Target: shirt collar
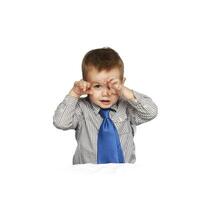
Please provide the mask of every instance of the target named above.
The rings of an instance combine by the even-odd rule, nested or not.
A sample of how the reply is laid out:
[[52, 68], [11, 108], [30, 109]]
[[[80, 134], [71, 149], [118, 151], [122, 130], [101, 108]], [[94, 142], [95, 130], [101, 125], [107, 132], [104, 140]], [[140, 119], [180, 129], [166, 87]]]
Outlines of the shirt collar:
[[[86, 97], [87, 99], [90, 103], [92, 107], [92, 108], [97, 116], [97, 114], [98, 114], [101, 108], [97, 105], [90, 101], [89, 97]], [[116, 103], [110, 107], [111, 110], [115, 112], [117, 111], [118, 107], [119, 99], [118, 99], [117, 103]]]

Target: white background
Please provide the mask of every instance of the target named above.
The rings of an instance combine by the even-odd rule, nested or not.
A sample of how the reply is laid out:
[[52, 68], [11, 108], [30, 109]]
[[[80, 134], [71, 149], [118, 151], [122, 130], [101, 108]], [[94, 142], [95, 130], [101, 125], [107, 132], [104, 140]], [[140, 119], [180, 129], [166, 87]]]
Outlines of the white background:
[[[71, 199], [133, 199], [140, 200], [153, 199], [157, 200], [182, 199], [200, 199], [199, 188], [200, 183], [199, 162], [200, 147], [199, 108], [200, 103], [199, 92], [200, 43], [200, 18], [198, 1], [190, 0], [147, 1], [109, 0], [71, 0], [66, 1], [54, 0], [14, 1], [2, 0], [0, 4], [0, 107], [0, 182], [1, 186], [0, 199], [5, 200], [9, 199], [34, 200], [53, 199], [58, 200]], [[156, 119], [138, 127], [135, 138], [137, 162], [133, 165], [127, 164], [117, 166], [112, 164], [95, 166], [91, 164], [72, 166], [72, 158], [76, 145], [73, 130], [65, 131], [56, 129], [53, 125], [53, 115], [57, 105], [61, 102], [72, 86], [74, 81], [81, 79], [81, 62], [85, 53], [92, 49], [106, 46], [115, 49], [121, 56], [125, 64], [126, 86], [150, 96], [158, 105], [159, 113]]]

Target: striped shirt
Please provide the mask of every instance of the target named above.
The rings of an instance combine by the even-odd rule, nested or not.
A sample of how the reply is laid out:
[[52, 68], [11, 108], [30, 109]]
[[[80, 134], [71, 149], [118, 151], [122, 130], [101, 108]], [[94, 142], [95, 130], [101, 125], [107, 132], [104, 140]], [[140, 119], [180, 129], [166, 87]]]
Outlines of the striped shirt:
[[[55, 111], [53, 118], [53, 123], [55, 127], [63, 130], [74, 129], [75, 131], [75, 136], [77, 143], [77, 147], [73, 157], [73, 164], [97, 163], [97, 138], [100, 126], [103, 120], [99, 113], [100, 107], [91, 102], [88, 97], [84, 97], [78, 98], [71, 96], [69, 94], [65, 96], [64, 100], [60, 103]], [[157, 107], [150, 97], [147, 96], [138, 92], [134, 91], [135, 100], [127, 100], [123, 98], [119, 98], [116, 104], [111, 107], [110, 116], [116, 127], [117, 128], [125, 161], [127, 163], [134, 163], [136, 159], [135, 154], [135, 146], [133, 140], [137, 125], [147, 122], [156, 117], [157, 113]]]

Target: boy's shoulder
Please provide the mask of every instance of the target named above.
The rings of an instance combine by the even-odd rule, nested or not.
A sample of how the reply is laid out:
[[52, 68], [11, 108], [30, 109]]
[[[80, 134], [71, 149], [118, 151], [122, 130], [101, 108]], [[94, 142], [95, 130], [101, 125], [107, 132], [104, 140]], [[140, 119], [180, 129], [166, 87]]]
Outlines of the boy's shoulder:
[[85, 107], [89, 108], [87, 107], [91, 107], [91, 103], [88, 97], [89, 96], [82, 96], [84, 97], [80, 97], [78, 101], [78, 105], [82, 108]]
[[87, 103], [85, 104], [90, 103], [89, 98], [88, 96], [83, 96], [79, 98], [79, 103]]

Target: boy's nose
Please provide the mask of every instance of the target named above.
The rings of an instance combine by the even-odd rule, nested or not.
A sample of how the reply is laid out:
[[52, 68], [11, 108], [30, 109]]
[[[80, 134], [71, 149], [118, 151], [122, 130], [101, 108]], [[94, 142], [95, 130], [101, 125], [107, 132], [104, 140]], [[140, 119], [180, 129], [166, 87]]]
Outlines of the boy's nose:
[[107, 87], [105, 88], [104, 88], [102, 92], [102, 96], [109, 96], [110, 95], [109, 90]]

